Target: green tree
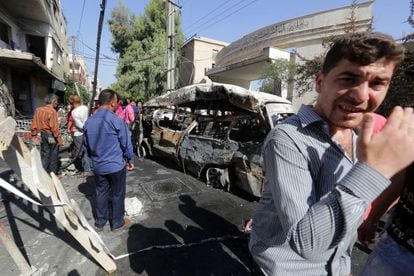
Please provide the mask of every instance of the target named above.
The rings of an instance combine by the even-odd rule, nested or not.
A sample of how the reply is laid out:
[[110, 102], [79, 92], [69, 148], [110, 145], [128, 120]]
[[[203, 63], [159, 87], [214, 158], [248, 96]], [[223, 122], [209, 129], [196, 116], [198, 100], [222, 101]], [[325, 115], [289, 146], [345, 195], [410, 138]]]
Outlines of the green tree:
[[79, 95], [84, 103], [88, 103], [90, 99], [90, 95], [85, 87], [77, 83], [76, 86], [77, 86], [77, 90], [75, 86], [75, 81], [69, 78], [66, 78], [65, 81], [66, 82], [65, 89], [65, 103], [68, 103], [69, 96], [72, 95], [76, 95], [79, 91]]
[[406, 75], [405, 72], [408, 68], [413, 68], [414, 60], [414, 42], [405, 42], [406, 53], [406, 57], [399, 67], [395, 72], [388, 92], [386, 97], [384, 101], [378, 110], [378, 112], [386, 116], [389, 115], [393, 107], [398, 105], [408, 107], [414, 107], [414, 77]]
[[[112, 50], [119, 54], [119, 61], [116, 72], [117, 82], [110, 87], [117, 91], [123, 97], [148, 99], [154, 96], [161, 95], [164, 91], [164, 87], [166, 79], [165, 59], [166, 37], [166, 8], [165, 1], [161, 0], [151, 0], [146, 7], [144, 13], [140, 16], [134, 16], [122, 2], [112, 10], [110, 20], [108, 21], [112, 35]], [[180, 16], [176, 15], [175, 21], [176, 25], [175, 29], [177, 34], [175, 38], [176, 49], [180, 49], [184, 38], [181, 29], [181, 23]], [[176, 60], [180, 59], [176, 51]]]
[[274, 94], [279, 94], [282, 89], [293, 81], [293, 77], [296, 71], [296, 66], [285, 59], [276, 59], [267, 66], [262, 76], [263, 81], [261, 85], [260, 90], [261, 91]]
[[112, 35], [112, 40], [111, 42], [113, 51], [120, 54], [121, 57], [124, 56], [125, 52], [130, 44], [134, 39], [134, 24], [136, 21], [136, 16], [130, 12], [123, 2], [119, 1], [119, 7], [114, 8], [111, 13], [111, 17], [108, 21]]

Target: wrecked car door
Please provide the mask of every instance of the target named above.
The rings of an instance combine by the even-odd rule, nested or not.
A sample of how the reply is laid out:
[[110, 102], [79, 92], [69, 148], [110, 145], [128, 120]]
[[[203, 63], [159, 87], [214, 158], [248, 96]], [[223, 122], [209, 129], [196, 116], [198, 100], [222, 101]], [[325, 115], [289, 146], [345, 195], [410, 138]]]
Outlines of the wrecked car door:
[[229, 167], [232, 161], [233, 153], [238, 150], [238, 143], [228, 140], [228, 132], [231, 127], [232, 122], [232, 118], [222, 118], [203, 116], [199, 116], [197, 123], [188, 135], [184, 136], [180, 146], [179, 155], [184, 169], [200, 177], [208, 179], [209, 168], [225, 168]]
[[153, 112], [152, 125], [152, 130], [150, 136], [152, 143], [152, 148], [153, 154], [161, 156], [165, 156], [174, 160], [178, 162], [177, 154], [179, 145], [183, 136], [192, 128], [194, 124], [184, 125], [183, 122], [186, 118], [182, 114], [178, 114], [174, 109], [158, 109]]
[[[252, 195], [260, 197], [263, 189], [263, 165], [261, 153], [264, 140], [268, 132], [281, 120], [294, 112], [292, 104], [287, 100], [268, 93], [250, 91], [234, 85], [217, 83], [207, 83], [187, 86], [153, 99], [144, 105], [156, 107], [161, 110], [173, 105], [177, 109], [187, 110], [189, 114], [185, 114], [175, 123], [174, 109], [170, 109], [171, 115], [165, 116], [159, 114], [170, 114], [164, 111], [154, 116], [153, 127], [150, 139], [152, 148], [163, 154], [174, 158], [186, 173], [188, 172], [206, 181], [208, 185], [219, 186], [228, 190], [232, 187], [237, 187]], [[192, 123], [184, 123], [185, 119]]]
[[261, 155], [263, 142], [270, 129], [269, 124], [265, 121], [262, 120], [253, 114], [248, 114], [250, 115], [235, 119], [234, 125], [229, 134], [229, 138], [239, 144], [239, 149], [233, 154], [233, 163], [235, 178], [237, 182], [234, 184], [241, 189], [255, 196], [260, 196], [263, 188], [262, 156]]

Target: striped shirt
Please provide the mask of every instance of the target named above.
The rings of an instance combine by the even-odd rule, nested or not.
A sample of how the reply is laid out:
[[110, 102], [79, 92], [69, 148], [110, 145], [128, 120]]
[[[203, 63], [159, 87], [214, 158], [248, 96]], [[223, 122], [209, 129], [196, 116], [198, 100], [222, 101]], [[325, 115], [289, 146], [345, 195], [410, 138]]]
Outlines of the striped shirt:
[[[302, 106], [297, 115], [293, 115], [277, 126], [270, 132], [264, 144], [264, 169], [266, 174], [263, 194], [254, 218], [250, 243], [250, 252], [267, 275], [349, 275], [351, 250], [356, 238], [357, 229], [367, 206], [391, 182], [379, 173], [365, 164], [349, 158], [342, 147], [330, 136], [328, 124], [308, 106]], [[356, 135], [353, 131], [353, 142], [354, 156], [356, 157]]]
[[61, 134], [59, 129], [58, 120], [58, 114], [56, 110], [50, 105], [45, 105], [37, 108], [34, 115], [32, 124], [31, 128], [31, 132], [32, 136], [36, 136], [38, 133], [43, 132], [51, 133], [56, 139], [59, 145], [63, 145]]

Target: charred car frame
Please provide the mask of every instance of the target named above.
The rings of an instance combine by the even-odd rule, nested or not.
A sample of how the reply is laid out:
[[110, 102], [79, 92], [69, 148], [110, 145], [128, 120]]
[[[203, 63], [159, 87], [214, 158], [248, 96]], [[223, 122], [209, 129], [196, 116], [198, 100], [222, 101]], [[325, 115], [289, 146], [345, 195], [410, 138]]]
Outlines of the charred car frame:
[[217, 83], [206, 83], [187, 86], [151, 100], [144, 104], [142, 149], [149, 155], [167, 157], [173, 160], [181, 167], [184, 172], [189, 172], [206, 181], [208, 185], [220, 186], [228, 190], [235, 186], [255, 196], [260, 196], [263, 188], [262, 158], [261, 153], [263, 141], [270, 129], [282, 119], [294, 112], [293, 107], [289, 101], [271, 94], [260, 92], [255, 92], [233, 85]]

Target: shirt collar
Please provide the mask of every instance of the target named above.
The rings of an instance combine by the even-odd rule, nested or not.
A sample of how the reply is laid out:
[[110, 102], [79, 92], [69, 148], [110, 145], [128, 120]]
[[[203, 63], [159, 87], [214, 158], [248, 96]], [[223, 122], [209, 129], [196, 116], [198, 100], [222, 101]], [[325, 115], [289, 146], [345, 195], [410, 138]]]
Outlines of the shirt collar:
[[305, 128], [311, 124], [318, 122], [324, 122], [325, 124], [325, 120], [324, 120], [313, 110], [313, 106], [311, 105], [302, 105], [299, 110], [297, 114], [301, 123], [302, 128]]
[[[297, 114], [299, 118], [302, 128], [305, 128], [310, 125], [315, 123], [319, 123], [324, 131], [329, 134], [329, 126], [328, 122], [318, 115], [314, 110], [312, 105], [302, 105], [299, 110]], [[361, 129], [357, 128], [352, 130], [357, 134], [359, 134], [360, 130]]]

